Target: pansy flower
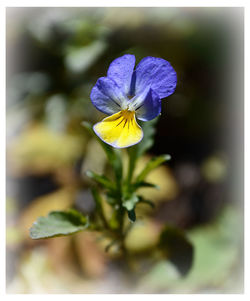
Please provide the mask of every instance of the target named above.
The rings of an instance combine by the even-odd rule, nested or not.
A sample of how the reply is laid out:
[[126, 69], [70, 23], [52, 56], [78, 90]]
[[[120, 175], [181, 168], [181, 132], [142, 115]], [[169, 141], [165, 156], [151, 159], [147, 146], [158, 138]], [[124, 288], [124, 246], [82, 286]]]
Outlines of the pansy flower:
[[152, 57], [146, 57], [142, 59], [134, 71], [135, 61], [135, 55], [126, 54], [114, 60], [110, 65], [107, 73], [107, 77], [102, 77], [98, 79], [91, 92], [90, 98], [94, 106], [100, 111], [110, 116], [106, 117], [100, 122], [94, 125], [93, 129], [98, 136], [105, 142], [116, 148], [123, 148], [131, 146], [140, 142], [143, 137], [143, 132], [141, 128], [137, 123], [136, 118], [143, 121], [148, 121], [153, 119], [159, 115], [161, 111], [161, 99], [170, 95], [175, 91], [177, 79], [176, 72], [168, 61], [160, 58]]

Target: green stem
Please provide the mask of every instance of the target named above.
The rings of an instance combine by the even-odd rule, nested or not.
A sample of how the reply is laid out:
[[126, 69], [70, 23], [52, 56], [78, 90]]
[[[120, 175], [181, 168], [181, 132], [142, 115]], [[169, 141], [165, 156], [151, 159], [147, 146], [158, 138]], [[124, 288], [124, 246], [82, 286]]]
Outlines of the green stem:
[[115, 177], [117, 185], [118, 190], [121, 194], [122, 187], [121, 189], [122, 184], [123, 172], [123, 164], [121, 156], [121, 154], [120, 150], [116, 150], [118, 149], [114, 150], [113, 166], [114, 170]]
[[113, 168], [115, 176], [115, 180], [117, 191], [117, 202], [119, 205], [119, 207], [116, 218], [119, 226], [115, 229], [111, 229], [103, 213], [103, 209], [101, 205], [100, 195], [98, 193], [95, 189], [91, 190], [98, 205], [98, 207], [100, 216], [103, 222], [104, 227], [107, 229], [110, 234], [110, 236], [114, 238], [113, 242], [107, 247], [107, 251], [110, 247], [115, 241], [119, 242], [125, 261], [128, 261], [128, 254], [126, 249], [125, 242], [126, 236], [128, 232], [128, 229], [124, 229], [124, 223], [126, 215], [126, 210], [122, 204], [123, 196], [130, 191], [131, 182], [135, 165], [135, 160], [132, 152], [128, 151], [129, 157], [129, 164], [127, 177], [124, 182], [123, 175], [123, 164], [120, 151], [114, 150], [113, 155], [114, 153]]
[[128, 188], [130, 185], [133, 177], [133, 173], [135, 168], [136, 162], [135, 155], [134, 155], [132, 150], [127, 150], [129, 162], [128, 160], [128, 169], [126, 183]]
[[129, 185], [131, 183], [133, 175], [134, 168], [135, 166], [134, 161], [130, 160], [129, 159], [129, 164], [127, 178], [127, 184]]
[[109, 225], [104, 214], [104, 210], [103, 210], [101, 197], [98, 192], [96, 188], [93, 187], [91, 190], [96, 204], [97, 211], [102, 221], [103, 225], [106, 229], [109, 229]]

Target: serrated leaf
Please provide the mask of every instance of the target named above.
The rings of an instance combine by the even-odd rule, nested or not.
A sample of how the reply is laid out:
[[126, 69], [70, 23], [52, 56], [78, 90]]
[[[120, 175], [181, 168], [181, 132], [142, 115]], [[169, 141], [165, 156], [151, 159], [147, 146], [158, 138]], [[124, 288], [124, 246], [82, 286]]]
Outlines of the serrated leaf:
[[114, 183], [111, 182], [107, 177], [103, 175], [99, 175], [96, 173], [91, 171], [87, 171], [86, 174], [88, 177], [92, 179], [99, 184], [108, 189], [112, 189], [111, 190], [115, 189], [115, 187]]
[[47, 217], [39, 217], [36, 222], [34, 222], [30, 230], [30, 235], [32, 239], [39, 239], [48, 238], [65, 235], [69, 235], [85, 229], [89, 226], [88, 218], [83, 215], [76, 210], [72, 209], [68, 211], [53, 211], [49, 213]]
[[183, 231], [174, 227], [166, 226], [161, 233], [158, 245], [159, 248], [162, 252], [165, 258], [169, 260], [176, 266], [180, 273], [184, 276], [187, 274], [192, 266], [194, 254], [194, 250], [192, 245], [190, 241], [186, 237]]
[[170, 160], [171, 158], [171, 156], [169, 155], [160, 155], [162, 156], [155, 157], [150, 160], [146, 165], [144, 169], [142, 171], [138, 176], [136, 180], [136, 184], [138, 182], [142, 182], [151, 171], [156, 168], [164, 162]]

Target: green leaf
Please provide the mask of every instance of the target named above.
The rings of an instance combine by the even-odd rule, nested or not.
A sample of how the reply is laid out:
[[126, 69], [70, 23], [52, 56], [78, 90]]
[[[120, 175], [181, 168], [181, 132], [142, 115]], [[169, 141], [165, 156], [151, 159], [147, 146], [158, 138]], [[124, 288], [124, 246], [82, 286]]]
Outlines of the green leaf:
[[114, 169], [115, 174], [117, 182], [120, 183], [122, 178], [122, 162], [119, 150], [113, 148], [109, 145], [103, 142], [95, 133], [93, 129], [91, 124], [88, 122], [85, 121], [81, 123], [94, 138], [99, 142], [107, 156], [109, 162]]
[[[188, 231], [188, 236], [192, 242], [195, 252], [192, 268], [186, 277], [181, 278], [177, 268], [175, 273], [173, 265], [165, 259], [158, 261], [156, 265], [144, 275], [137, 287], [139, 291], [148, 292], [163, 292], [171, 294], [184, 294], [200, 292], [206, 288], [218, 292], [225, 292], [226, 279], [230, 276], [231, 281], [226, 290], [231, 293], [243, 293], [243, 288], [242, 286], [243, 272], [242, 268], [237, 274], [234, 267], [241, 266], [241, 258], [243, 242], [242, 219], [242, 210], [235, 206], [226, 206], [218, 217], [213, 222], [208, 225], [201, 225]], [[173, 271], [171, 272], [171, 265]]]
[[164, 256], [174, 264], [182, 275], [185, 276], [189, 271], [192, 266], [194, 254], [194, 250], [192, 245], [181, 230], [170, 226], [166, 226], [161, 233], [158, 245], [159, 248], [162, 252]]
[[139, 188], [146, 187], [150, 188], [154, 188], [158, 189], [161, 188], [157, 185], [156, 184], [143, 181], [142, 182], [138, 182], [134, 184], [133, 185], [135, 190]]
[[108, 226], [105, 215], [104, 216], [104, 212], [102, 204], [102, 199], [99, 193], [96, 188], [92, 187], [94, 188], [91, 188], [91, 191], [96, 204], [96, 208], [105, 227], [107, 227]]
[[72, 234], [85, 229], [89, 226], [88, 218], [84, 216], [76, 210], [72, 209], [68, 211], [53, 211], [49, 213], [47, 217], [39, 217], [36, 222], [34, 222], [30, 230], [30, 235], [32, 239], [36, 239], [49, 238], [59, 236]]
[[136, 218], [135, 210], [134, 210], [136, 205], [139, 201], [139, 199], [137, 195], [133, 194], [133, 195], [123, 201], [122, 204], [123, 207], [126, 208], [129, 220], [132, 222], [135, 222]]
[[139, 196], [139, 203], [143, 203], [147, 204], [152, 208], [154, 209], [155, 207], [155, 205], [152, 201], [144, 199], [142, 196]]
[[129, 211], [133, 209], [134, 209], [134, 208], [136, 204], [139, 200], [139, 199], [134, 193], [129, 199], [125, 199], [122, 203], [123, 207], [124, 207]]
[[146, 165], [144, 169], [142, 171], [138, 176], [136, 180], [136, 184], [138, 182], [142, 182], [151, 171], [156, 168], [164, 162], [170, 160], [171, 158], [171, 156], [166, 154], [167, 155], [163, 155], [156, 157], [152, 158]]
[[131, 222], [135, 222], [136, 221], [136, 217], [135, 210], [133, 209], [129, 211], [127, 211], [128, 217]]
[[107, 177], [103, 175], [99, 175], [96, 173], [91, 171], [87, 171], [86, 174], [88, 177], [92, 179], [99, 184], [108, 189], [113, 190], [115, 189], [115, 187], [114, 183], [110, 181]]

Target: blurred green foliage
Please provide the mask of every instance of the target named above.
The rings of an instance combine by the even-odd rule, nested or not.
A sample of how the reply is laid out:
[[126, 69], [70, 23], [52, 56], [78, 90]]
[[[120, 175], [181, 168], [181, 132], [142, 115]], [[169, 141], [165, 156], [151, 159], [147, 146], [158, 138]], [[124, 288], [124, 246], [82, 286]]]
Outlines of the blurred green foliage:
[[[204, 293], [209, 293], [212, 286], [214, 293], [218, 292], [222, 289], [224, 291], [233, 292], [236, 287], [238, 292], [241, 288], [242, 275], [240, 277], [240, 266], [235, 269], [237, 277], [229, 276], [232, 268], [237, 263], [236, 259], [242, 251], [238, 247], [241, 242], [242, 237], [242, 233], [237, 229], [237, 225], [240, 221], [240, 215], [234, 208], [228, 207], [218, 219], [212, 224], [205, 227], [195, 229], [189, 232], [189, 237], [193, 244], [195, 250], [194, 261], [194, 265], [191, 271], [186, 278], [181, 279], [176, 269], [165, 261], [156, 264], [148, 275], [146, 275], [139, 286], [139, 292], [146, 290], [158, 292], [163, 291], [168, 287], [171, 293], [192, 293], [200, 290]], [[236, 281], [234, 286], [232, 281]]]

